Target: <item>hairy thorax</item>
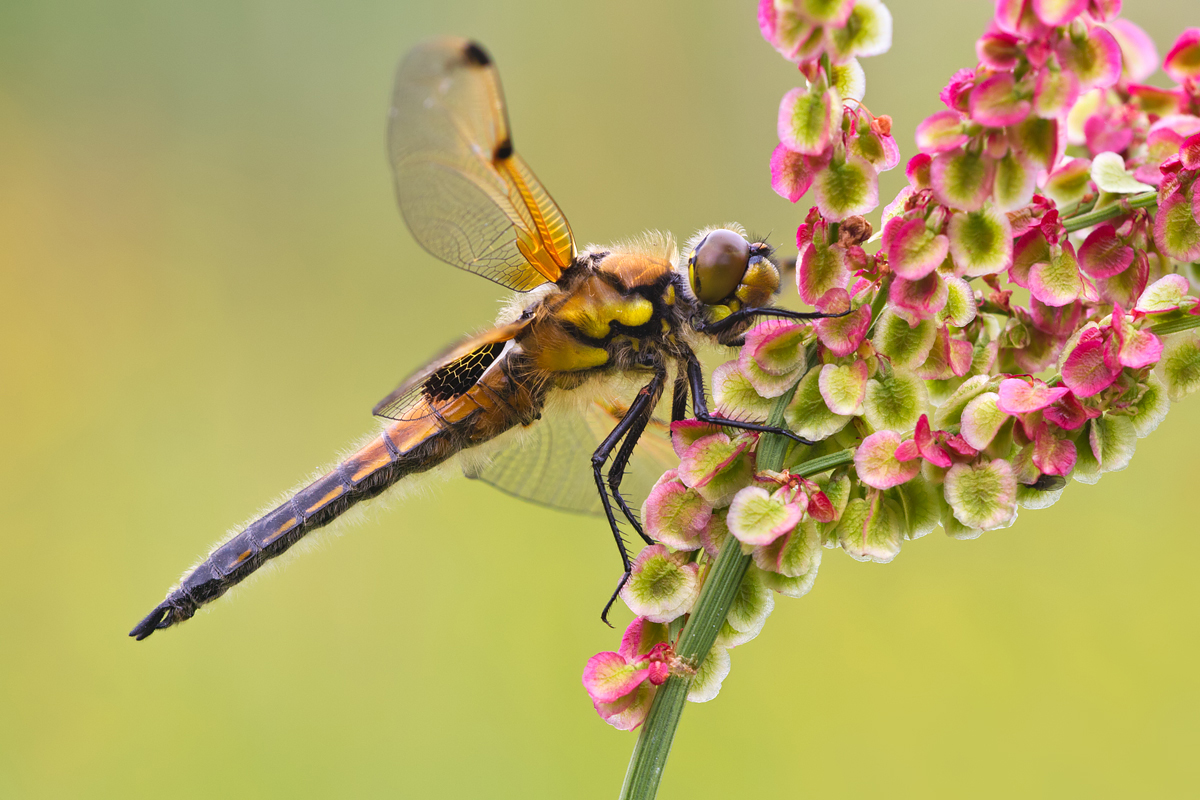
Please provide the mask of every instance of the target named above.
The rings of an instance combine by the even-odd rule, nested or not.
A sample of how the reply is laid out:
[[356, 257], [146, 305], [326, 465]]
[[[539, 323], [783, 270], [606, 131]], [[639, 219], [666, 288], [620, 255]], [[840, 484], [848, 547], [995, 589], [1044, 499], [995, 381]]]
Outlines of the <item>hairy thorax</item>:
[[666, 253], [629, 249], [585, 251], [559, 285], [560, 290], [543, 298], [524, 312], [536, 317], [518, 342], [529, 358], [529, 369], [544, 373], [559, 388], [575, 388], [600, 373], [642, 371], [653, 372], [682, 352], [684, 334], [692, 308], [681, 291], [675, 265]]

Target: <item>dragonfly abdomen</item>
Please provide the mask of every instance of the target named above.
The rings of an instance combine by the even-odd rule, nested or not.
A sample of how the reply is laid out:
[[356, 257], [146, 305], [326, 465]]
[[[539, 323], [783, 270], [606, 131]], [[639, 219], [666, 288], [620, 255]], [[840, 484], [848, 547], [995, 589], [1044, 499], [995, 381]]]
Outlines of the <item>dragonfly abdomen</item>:
[[374, 497], [404, 477], [434, 468], [461, 450], [481, 443], [528, 419], [511, 407], [509, 391], [514, 387], [501, 372], [497, 380], [486, 379], [467, 390], [448, 407], [420, 418], [394, 421], [378, 437], [278, 506], [214, 549], [204, 561], [188, 573], [168, 595], [130, 634], [140, 640], [159, 630], [190, 618], [202, 606], [216, 599], [269, 561], [285, 552], [307, 534], [330, 523], [355, 504]]

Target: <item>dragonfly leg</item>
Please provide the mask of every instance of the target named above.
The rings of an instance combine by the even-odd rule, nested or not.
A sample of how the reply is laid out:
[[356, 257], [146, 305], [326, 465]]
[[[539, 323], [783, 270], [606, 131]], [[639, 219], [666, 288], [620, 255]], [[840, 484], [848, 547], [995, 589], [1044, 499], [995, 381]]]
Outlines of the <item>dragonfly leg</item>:
[[759, 316], [766, 316], [786, 319], [803, 320], [811, 320], [841, 317], [850, 313], [851, 309], [838, 313], [810, 312], [801, 312], [773, 307], [751, 307], [738, 310], [715, 322], [695, 324], [695, 329], [701, 333], [715, 336], [728, 331], [738, 324]]
[[673, 385], [672, 422], [677, 422], [687, 418], [687, 410], [689, 391], [688, 378], [685, 367], [681, 365], [677, 367], [676, 377]]
[[[611, 626], [607, 619], [608, 613], [631, 574], [632, 567], [624, 540], [618, 526], [603, 473], [603, 467], [617, 445], [628, 436], [632, 438], [634, 446], [644, 429], [656, 401], [660, 398], [665, 375], [660, 371], [638, 394], [624, 416], [595, 451], [591, 459], [594, 478], [604, 511], [622, 560], [624, 572], [617, 586], [601, 614], [602, 621]], [[624, 514], [642, 537], [646, 538], [639, 523], [633, 516], [631, 511], [617, 490], [629, 455], [622, 460], [621, 454], [632, 450], [632, 444], [620, 450], [614, 466], [618, 471], [612, 494]], [[610, 476], [609, 485], [613, 482]]]
[[[630, 458], [650, 419], [661, 395], [666, 374], [657, 376], [639, 392], [638, 399], [648, 398], [632, 426], [627, 433], [619, 451], [613, 460], [608, 477], [608, 484], [612, 496], [627, 519], [641, 538], [650, 546], [656, 543], [645, 533], [640, 521], [619, 490]], [[634, 403], [627, 414], [634, 414]]]
[[809, 445], [816, 443], [806, 439], [787, 429], [713, 416], [707, 407], [702, 366], [694, 354], [688, 354], [687, 367], [692, 393], [694, 418], [715, 425], [784, 436], [800, 444]]

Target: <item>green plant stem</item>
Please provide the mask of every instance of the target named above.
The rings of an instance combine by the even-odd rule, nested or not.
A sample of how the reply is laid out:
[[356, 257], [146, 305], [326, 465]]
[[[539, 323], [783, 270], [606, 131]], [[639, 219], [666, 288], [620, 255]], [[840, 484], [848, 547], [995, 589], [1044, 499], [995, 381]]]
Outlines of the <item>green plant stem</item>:
[[894, 278], [894, 273], [890, 273], [882, 278], [882, 280], [875, 296], [872, 301], [871, 308], [871, 318], [866, 336], [868, 339], [872, 336], [882, 312], [886, 306], [891, 284]]
[[1098, 196], [1094, 194], [1087, 194], [1085, 198], [1072, 206], [1064, 209], [1060, 209], [1060, 219], [1067, 220], [1091, 211], [1098, 201]]
[[1157, 204], [1157, 192], [1152, 191], [1133, 196], [1113, 204], [1063, 221], [1063, 227], [1068, 232], [1076, 231], [1093, 226], [1129, 212], [1134, 209], [1151, 207]]
[[[674, 674], [658, 688], [632, 754], [620, 795], [621, 800], [652, 800], [656, 795], [686, 702], [691, 680], [690, 675]], [[740, 542], [730, 535], [713, 564], [676, 645], [676, 655], [698, 670], [710, 651], [751, 562], [751, 555], [743, 553]], [[787, 438], [776, 435], [765, 435], [758, 445], [758, 469], [781, 470], [787, 449]], [[853, 462], [853, 450], [846, 450], [806, 462], [796, 469], [796, 474], [810, 476]], [[796, 391], [794, 387], [775, 402], [768, 423], [778, 428], [784, 424], [784, 412]]]
[[[673, 674], [657, 690], [647, 717], [634, 748], [620, 796], [632, 800], [649, 800], [655, 797], [687, 699], [691, 678], [682, 674]], [[741, 553], [740, 543], [730, 535], [713, 565], [676, 647], [677, 656], [699, 667], [715, 639], [750, 563], [750, 557]]]
[[1182, 316], [1160, 322], [1149, 327], [1149, 331], [1158, 335], [1163, 335], [1176, 333], [1191, 329], [1200, 328], [1200, 315], [1186, 314]]

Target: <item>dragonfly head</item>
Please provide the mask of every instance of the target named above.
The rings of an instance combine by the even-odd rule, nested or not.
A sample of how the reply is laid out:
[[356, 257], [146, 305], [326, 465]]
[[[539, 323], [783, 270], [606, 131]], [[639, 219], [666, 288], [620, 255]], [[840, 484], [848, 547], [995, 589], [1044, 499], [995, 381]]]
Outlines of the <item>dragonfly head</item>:
[[765, 305], [772, 294], [778, 292], [780, 283], [779, 272], [770, 259], [771, 250], [765, 243], [749, 241], [741, 226], [730, 225], [701, 231], [690, 240], [686, 249], [687, 280], [692, 293], [704, 307], [713, 321], [741, 308]]

